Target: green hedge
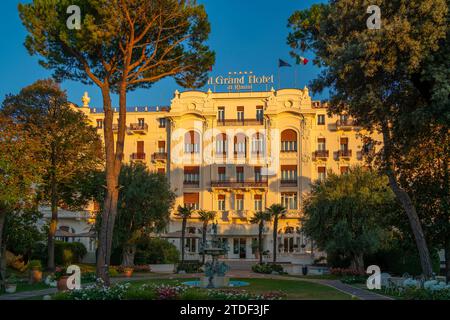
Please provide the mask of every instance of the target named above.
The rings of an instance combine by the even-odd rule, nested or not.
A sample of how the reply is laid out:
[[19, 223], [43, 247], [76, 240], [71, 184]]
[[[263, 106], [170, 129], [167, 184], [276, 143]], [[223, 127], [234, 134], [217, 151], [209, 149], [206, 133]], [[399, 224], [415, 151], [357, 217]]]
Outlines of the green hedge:
[[179, 259], [179, 252], [176, 247], [176, 246], [164, 239], [153, 238], [141, 240], [138, 244], [134, 262], [136, 265], [155, 264], [173, 264], [178, 263]]
[[177, 266], [177, 272], [181, 271], [185, 271], [187, 273], [197, 273], [201, 272], [201, 267], [202, 265], [200, 261], [194, 260], [192, 261], [184, 261], [184, 263]]
[[55, 244], [55, 263], [58, 265], [69, 265], [75, 263], [80, 263], [85, 255], [86, 255], [87, 251], [86, 247], [81, 243], [77, 242], [73, 242], [69, 243], [68, 242], [56, 241]]
[[287, 274], [283, 271], [283, 267], [282, 266], [278, 264], [268, 263], [265, 263], [261, 264], [257, 264], [252, 266], [252, 271], [258, 273], [270, 274], [275, 271], [276, 272], [277, 272], [280, 274]]

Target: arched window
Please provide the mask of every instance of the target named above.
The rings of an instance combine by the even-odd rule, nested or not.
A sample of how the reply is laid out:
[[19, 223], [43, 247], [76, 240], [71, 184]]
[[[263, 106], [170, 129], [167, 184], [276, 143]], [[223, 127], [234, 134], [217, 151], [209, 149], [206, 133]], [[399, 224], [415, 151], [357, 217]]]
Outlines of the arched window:
[[285, 129], [281, 134], [281, 152], [296, 152], [297, 150], [297, 132], [291, 129]]
[[185, 134], [184, 142], [185, 144], [185, 153], [200, 153], [200, 134], [192, 130]]
[[246, 152], [246, 135], [242, 133], [239, 133], [234, 136], [234, 153], [239, 156], [245, 156]]
[[255, 154], [264, 154], [265, 150], [265, 139], [263, 134], [258, 132], [252, 136], [252, 147], [251, 152]]
[[225, 133], [221, 133], [216, 136], [216, 154], [221, 155], [226, 155], [228, 147], [228, 138], [226, 134]]

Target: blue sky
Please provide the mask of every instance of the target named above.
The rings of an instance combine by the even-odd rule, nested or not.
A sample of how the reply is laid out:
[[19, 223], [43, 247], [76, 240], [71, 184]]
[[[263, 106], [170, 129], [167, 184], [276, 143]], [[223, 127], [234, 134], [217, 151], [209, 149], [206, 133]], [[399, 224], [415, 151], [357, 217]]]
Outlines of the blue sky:
[[[212, 30], [209, 41], [209, 45], [216, 53], [216, 62], [211, 75], [226, 75], [230, 72], [239, 71], [252, 71], [256, 74], [274, 74], [277, 80], [277, 63], [279, 58], [294, 64], [293, 60], [289, 55], [289, 47], [286, 43], [286, 38], [289, 32], [287, 25], [287, 19], [296, 10], [306, 8], [312, 4], [324, 1], [302, 0], [198, 0], [205, 6], [210, 19]], [[0, 54], [0, 95], [1, 101], [7, 93], [17, 93], [21, 88], [30, 84], [39, 79], [49, 77], [52, 73], [38, 65], [38, 58], [30, 56], [23, 45], [26, 33], [18, 16], [17, 3], [30, 1], [7, 0], [1, 2], [0, 38], [3, 42]], [[128, 94], [128, 106], [146, 106], [169, 105], [175, 90], [179, 89], [172, 79], [164, 79], [149, 89], [135, 91]], [[70, 100], [79, 104], [84, 91], [88, 91], [92, 99], [91, 106], [101, 107], [101, 96], [98, 88], [94, 86], [90, 87], [76, 82], [64, 81], [61, 86], [67, 91]], [[319, 70], [309, 62], [306, 66], [297, 66], [297, 87], [303, 88], [311, 80], [316, 76]], [[281, 87], [294, 87], [294, 68], [281, 68]], [[327, 93], [313, 97], [319, 99], [327, 99]], [[312, 61], [312, 53], [306, 52], [305, 57]], [[117, 96], [113, 103], [117, 105]]]

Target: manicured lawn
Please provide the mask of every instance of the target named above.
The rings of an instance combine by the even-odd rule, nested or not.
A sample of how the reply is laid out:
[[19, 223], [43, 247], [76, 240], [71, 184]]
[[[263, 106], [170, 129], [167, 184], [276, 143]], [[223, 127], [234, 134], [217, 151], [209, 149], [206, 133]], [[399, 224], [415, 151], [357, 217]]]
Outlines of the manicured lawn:
[[[244, 278], [242, 279], [233, 279], [242, 281], [249, 282], [249, 286], [237, 288], [233, 288], [233, 290], [244, 290], [251, 293], [256, 293], [256, 294], [273, 291], [282, 291], [287, 295], [285, 299], [292, 300], [351, 300], [351, 296], [334, 289], [330, 287], [314, 283], [304, 281], [271, 279], [264, 279]], [[140, 281], [134, 281], [130, 282], [132, 287], [137, 287], [143, 284], [179, 284], [182, 282], [190, 280], [198, 280], [193, 278], [194, 279], [159, 279]]]

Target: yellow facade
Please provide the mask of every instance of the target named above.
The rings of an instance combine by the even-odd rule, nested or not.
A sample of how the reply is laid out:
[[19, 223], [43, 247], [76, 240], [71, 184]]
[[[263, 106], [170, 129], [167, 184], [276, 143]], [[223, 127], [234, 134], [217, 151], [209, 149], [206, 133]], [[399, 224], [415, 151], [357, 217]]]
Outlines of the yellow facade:
[[[288, 209], [288, 214], [279, 223], [279, 260], [293, 262], [311, 255], [311, 245], [303, 235], [300, 228], [301, 207], [312, 182], [323, 177], [330, 170], [337, 173], [344, 172], [350, 166], [363, 163], [364, 132], [345, 116], [328, 116], [326, 105], [316, 101], [312, 101], [307, 88], [274, 90], [263, 92], [233, 92], [219, 93], [194, 91], [176, 92], [169, 107], [130, 108], [127, 114], [127, 133], [125, 141], [125, 161], [139, 161], [144, 163], [153, 171], [166, 174], [177, 197], [175, 208], [179, 205], [194, 205], [196, 209], [217, 211], [218, 235], [228, 241], [230, 259], [255, 259], [253, 242], [257, 236], [257, 227], [249, 222], [254, 212], [276, 203], [283, 203]], [[190, 257], [195, 259], [199, 248], [198, 231], [201, 225], [195, 213], [187, 227], [192, 236], [186, 244]], [[178, 234], [182, 224], [174, 215], [165, 236], [179, 246]], [[102, 134], [102, 112], [85, 106], [81, 108]], [[265, 249], [272, 251], [271, 228], [269, 224], [265, 234]]]

